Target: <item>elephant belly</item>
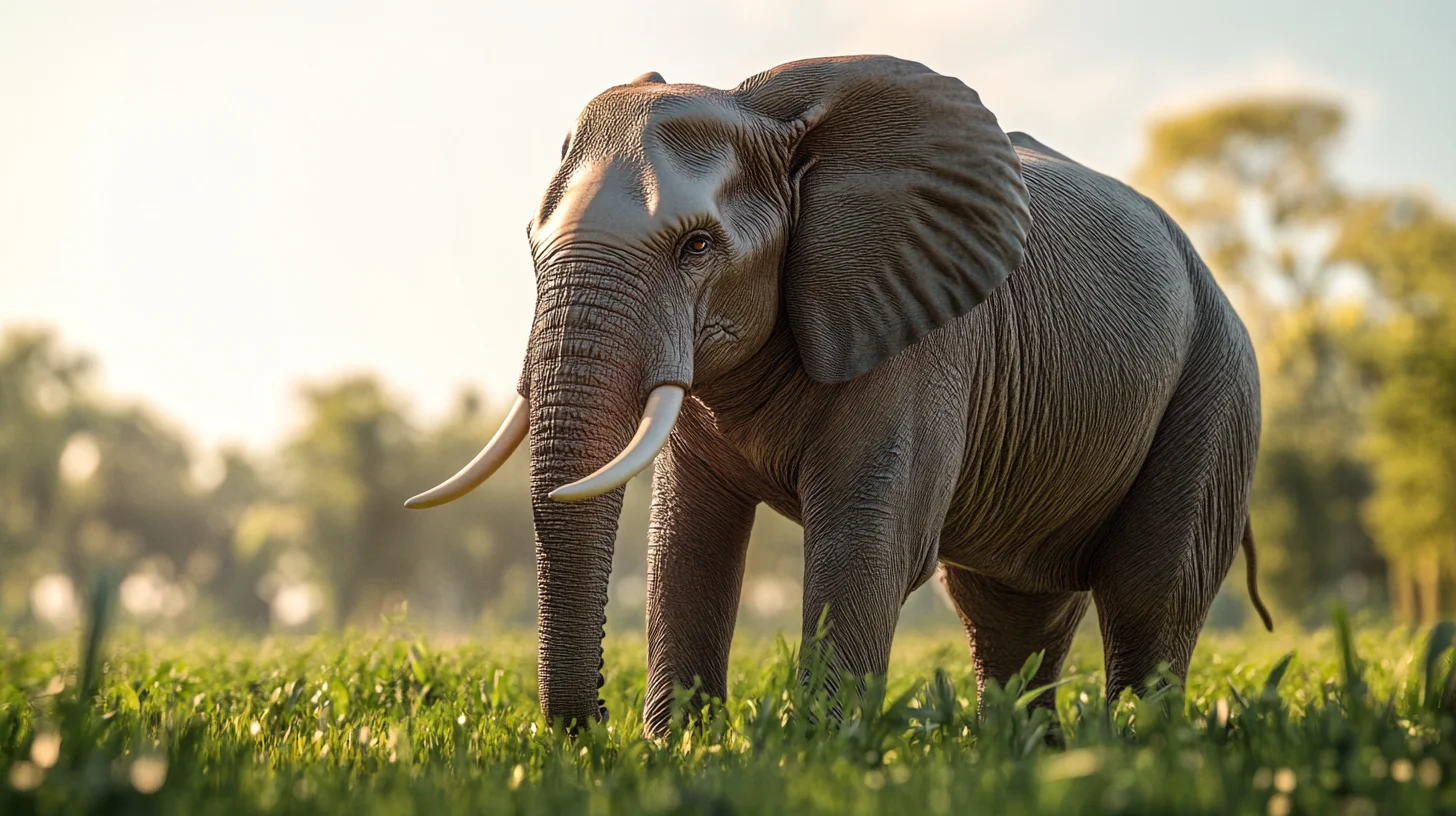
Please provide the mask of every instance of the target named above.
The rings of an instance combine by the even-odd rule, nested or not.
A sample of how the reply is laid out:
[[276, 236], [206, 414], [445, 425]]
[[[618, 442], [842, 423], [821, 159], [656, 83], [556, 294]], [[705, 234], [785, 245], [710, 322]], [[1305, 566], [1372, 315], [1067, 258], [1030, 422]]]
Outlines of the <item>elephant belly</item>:
[[977, 338], [969, 348], [988, 348], [975, 365], [968, 417], [966, 456], [941, 538], [940, 559], [997, 579], [1017, 589], [1042, 592], [1087, 589], [1086, 558], [1098, 532], [1130, 489], [1151, 447], [1156, 430], [1178, 382], [1186, 336], [1180, 305], [1170, 301], [1168, 318], [1111, 341], [1073, 323], [1042, 326], [1036, 344], [1025, 341], [1026, 335]]
[[1153, 434], [1152, 426], [1143, 434], [1135, 434], [1121, 450], [1095, 450], [1096, 446], [1071, 451], [1063, 461], [1033, 466], [1008, 475], [1004, 483], [996, 484], [985, 471], [967, 476], [958, 486], [941, 535], [940, 560], [995, 578], [1015, 589], [1030, 592], [1077, 591], [1089, 589], [1085, 559], [1099, 531], [1127, 493], [1150, 446]]

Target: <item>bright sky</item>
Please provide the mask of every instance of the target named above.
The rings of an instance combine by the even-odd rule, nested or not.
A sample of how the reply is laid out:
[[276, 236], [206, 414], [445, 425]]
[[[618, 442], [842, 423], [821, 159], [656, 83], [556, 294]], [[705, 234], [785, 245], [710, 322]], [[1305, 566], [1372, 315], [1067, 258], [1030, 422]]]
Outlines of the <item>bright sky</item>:
[[782, 61], [829, 54], [888, 53], [921, 61], [976, 88], [1007, 129], [1021, 129], [1096, 168], [1125, 176], [1139, 155], [1141, 129], [1158, 113], [1241, 92], [1316, 91], [1347, 102], [1355, 117], [1340, 164], [1358, 185], [1420, 187], [1456, 205], [1456, 56], [1456, 4], [1448, 0], [1365, 2], [1086, 0], [828, 0], [439, 2], [251, 2], [6, 0], [0, 6], [0, 322], [54, 323], [68, 343], [99, 355], [110, 392], [146, 399], [206, 442], [270, 443], [297, 420], [293, 384], [352, 371], [377, 370], [427, 417], [443, 411], [460, 385], [473, 382], [504, 400], [518, 376], [534, 295], [524, 228], [557, 161], [561, 138], [581, 106], [600, 90], [654, 69], [668, 78], [725, 87]]

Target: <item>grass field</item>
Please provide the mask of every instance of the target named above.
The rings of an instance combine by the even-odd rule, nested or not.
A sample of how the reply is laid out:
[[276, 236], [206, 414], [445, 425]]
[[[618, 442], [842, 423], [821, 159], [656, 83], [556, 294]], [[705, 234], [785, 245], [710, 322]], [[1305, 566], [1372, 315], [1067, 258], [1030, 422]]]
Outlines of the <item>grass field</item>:
[[526, 639], [441, 646], [401, 633], [301, 640], [155, 639], [119, 636], [88, 659], [75, 642], [23, 646], [13, 639], [0, 644], [0, 812], [339, 813], [673, 813], [895, 813], [905, 815], [979, 813], [1456, 813], [1456, 679], [1450, 651], [1456, 626], [1421, 632], [1345, 627], [1337, 625], [1312, 634], [1205, 635], [1186, 688], [1166, 684], [1143, 699], [1103, 705], [1095, 641], [1080, 642], [1057, 694], [1067, 747], [1045, 747], [1046, 712], [1028, 713], [1019, 680], [978, 697], [960, 638], [910, 635], [898, 641], [888, 686], [846, 703], [842, 721], [822, 716], [833, 700], [796, 682], [793, 650], [781, 643], [743, 643], [734, 652], [731, 699], [708, 726], [655, 742], [642, 738], [643, 648], [639, 640], [609, 640], [606, 689], [612, 722], [568, 738], [540, 721], [534, 691], [534, 644]]

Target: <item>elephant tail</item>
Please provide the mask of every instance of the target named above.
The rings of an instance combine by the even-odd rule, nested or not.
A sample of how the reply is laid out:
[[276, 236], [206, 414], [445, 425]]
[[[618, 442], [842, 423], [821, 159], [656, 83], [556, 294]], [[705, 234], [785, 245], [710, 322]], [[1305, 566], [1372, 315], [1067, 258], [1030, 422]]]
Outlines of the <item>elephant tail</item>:
[[1251, 522], [1246, 522], [1242, 538], [1242, 549], [1245, 557], [1246, 565], [1247, 589], [1253, 604], [1261, 618], [1266, 630], [1273, 632], [1273, 622], [1271, 616], [1260, 597], [1257, 585], [1257, 563]]

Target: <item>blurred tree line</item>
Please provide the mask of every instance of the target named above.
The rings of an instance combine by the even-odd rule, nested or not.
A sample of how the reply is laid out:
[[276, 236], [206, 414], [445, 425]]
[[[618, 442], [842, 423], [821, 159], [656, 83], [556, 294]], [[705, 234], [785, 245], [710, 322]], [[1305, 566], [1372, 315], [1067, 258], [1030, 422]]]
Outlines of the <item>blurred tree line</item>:
[[[526, 459], [519, 455], [467, 500], [424, 513], [403, 511], [401, 500], [438, 480], [472, 457], [504, 417], [474, 391], [462, 392], [444, 419], [421, 425], [397, 394], [373, 376], [356, 376], [300, 388], [306, 419], [275, 451], [198, 452], [184, 433], [143, 406], [119, 405], [96, 392], [94, 361], [46, 330], [9, 328], [0, 335], [0, 620], [68, 622], [78, 593], [105, 567], [123, 571], [122, 600], [130, 612], [157, 625], [234, 625], [247, 628], [370, 625], [407, 602], [410, 616], [441, 628], [534, 625], [535, 585]], [[1399, 621], [1430, 620], [1456, 612], [1456, 224], [1420, 194], [1352, 192], [1333, 173], [1332, 154], [1345, 122], [1340, 107], [1317, 99], [1250, 99], [1154, 122], [1135, 182], [1183, 224], [1248, 324], [1259, 354], [1263, 382], [1264, 434], [1253, 508], [1264, 592], [1289, 616], [1322, 619], [1332, 596], [1354, 606], [1388, 607]], [[763, 510], [754, 533], [743, 607], [745, 624], [797, 628], [802, 538], [797, 526]], [[612, 621], [641, 621], [648, 491], [641, 476], [628, 490], [613, 578]], [[929, 591], [916, 593], [905, 613], [906, 623], [947, 616]], [[1240, 598], [1215, 616], [1236, 622], [1246, 603]]]
[[[520, 454], [466, 500], [422, 513], [404, 510], [402, 500], [437, 482], [471, 458], [504, 418], [475, 391], [461, 392], [448, 416], [428, 427], [415, 421], [401, 398], [373, 376], [354, 376], [299, 388], [305, 421], [277, 450], [256, 454], [228, 448], [211, 457], [197, 455], [184, 433], [144, 407], [114, 404], [96, 391], [93, 359], [70, 350], [49, 330], [11, 327], [0, 337], [0, 621], [40, 617], [62, 625], [74, 618], [77, 596], [105, 568], [125, 575], [120, 598], [128, 611], [157, 626], [235, 625], [247, 628], [370, 625], [407, 607], [410, 617], [447, 630], [480, 624], [528, 627], [535, 625], [535, 576], [527, 458]], [[775, 629], [798, 609], [796, 576], [801, 570], [800, 533], [795, 525], [768, 512], [758, 526], [745, 610]], [[629, 488], [614, 576], [614, 623], [641, 621], [650, 481], [644, 475]]]

